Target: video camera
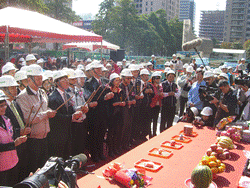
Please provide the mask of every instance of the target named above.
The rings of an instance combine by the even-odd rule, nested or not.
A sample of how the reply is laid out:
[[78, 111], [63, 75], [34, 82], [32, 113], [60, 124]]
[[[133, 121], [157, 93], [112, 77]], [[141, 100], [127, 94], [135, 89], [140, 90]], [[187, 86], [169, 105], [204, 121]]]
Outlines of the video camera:
[[244, 86], [244, 85], [249, 87], [250, 85], [250, 76], [244, 75], [243, 76], [239, 76], [241, 77], [235, 79], [235, 84]]
[[81, 154], [74, 156], [64, 162], [62, 158], [56, 157], [51, 157], [46, 163], [43, 167], [42, 169], [37, 172], [32, 176], [27, 178], [21, 182], [15, 185], [14, 188], [48, 188], [52, 186], [56, 186], [57, 187], [59, 182], [62, 180], [65, 184], [67, 184], [69, 188], [73, 188], [78, 187], [76, 181], [76, 171], [80, 169], [87, 161], [87, 157], [83, 154]]
[[[215, 94], [218, 90], [218, 88], [210, 87], [209, 87], [207, 83], [206, 86], [200, 86], [199, 89], [199, 93], [201, 97], [199, 98], [209, 101], [211, 101], [215, 98], [212, 98], [216, 95]], [[205, 95], [205, 96], [203, 95], [204, 93]]]

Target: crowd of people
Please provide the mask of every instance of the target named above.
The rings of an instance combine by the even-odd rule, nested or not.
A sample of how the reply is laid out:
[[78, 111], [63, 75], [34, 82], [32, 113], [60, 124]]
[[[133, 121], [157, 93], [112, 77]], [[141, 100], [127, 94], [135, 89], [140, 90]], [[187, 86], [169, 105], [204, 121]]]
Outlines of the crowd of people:
[[[204, 65], [198, 68], [194, 58], [190, 64], [183, 64], [180, 58], [173, 54], [173, 59], [165, 63], [165, 71], [153, 70], [156, 66], [155, 56], [147, 63], [137, 64], [133, 59], [129, 64], [125, 59], [121, 62], [108, 61], [104, 60], [100, 61], [88, 59], [84, 61], [74, 61], [70, 69], [64, 64], [52, 70], [45, 66], [43, 59], [37, 59], [32, 53], [19, 61], [19, 67], [8, 61], [2, 68], [2, 74], [0, 81], [0, 185], [12, 186], [22, 180], [37, 169], [42, 167], [51, 155], [65, 159], [88, 150], [93, 161], [98, 162], [105, 159], [103, 148], [105, 141], [108, 147], [108, 155], [113, 158], [125, 151], [130, 150], [132, 145], [137, 145], [157, 135], [157, 124], [160, 113], [160, 133], [173, 126], [174, 118], [178, 115], [179, 121], [192, 123], [198, 126], [209, 126], [214, 127], [222, 118], [234, 115], [239, 119], [249, 120], [249, 94], [248, 83], [235, 85], [235, 78], [231, 67], [224, 66], [214, 69]], [[240, 75], [240, 79], [247, 78], [243, 58], [237, 70]]]

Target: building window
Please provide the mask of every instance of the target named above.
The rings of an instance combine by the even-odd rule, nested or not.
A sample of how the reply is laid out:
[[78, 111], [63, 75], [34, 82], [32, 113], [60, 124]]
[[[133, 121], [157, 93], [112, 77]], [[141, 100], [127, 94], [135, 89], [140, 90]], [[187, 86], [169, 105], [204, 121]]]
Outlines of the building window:
[[138, 6], [140, 5], [136, 4], [136, 8], [140, 7]]
[[142, 0], [139, 1], [142, 2]]
[[153, 2], [151, 0], [151, 5], [153, 5]]
[[140, 4], [140, 7], [142, 7], [142, 4]]
[[147, 11], [147, 7], [146, 10], [144, 11]]
[[148, 2], [146, 2], [146, 7], [148, 4]]
[[142, 10], [138, 11], [141, 13], [142, 13]]
[[153, 11], [153, 8], [151, 6], [151, 11]]

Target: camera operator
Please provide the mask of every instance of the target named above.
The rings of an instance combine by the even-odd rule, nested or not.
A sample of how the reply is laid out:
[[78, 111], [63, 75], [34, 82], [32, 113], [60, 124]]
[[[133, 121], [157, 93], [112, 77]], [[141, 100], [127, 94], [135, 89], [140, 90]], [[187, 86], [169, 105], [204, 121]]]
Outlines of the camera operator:
[[246, 99], [247, 103], [244, 108], [243, 111], [242, 115], [242, 119], [248, 121], [250, 120], [250, 91], [249, 86], [243, 85], [245, 86], [241, 85], [239, 86], [244, 92], [245, 97], [246, 95], [247, 101]]
[[205, 71], [204, 76], [204, 80], [206, 83], [206, 87], [202, 87], [199, 92], [200, 92], [200, 97], [201, 101], [203, 101], [205, 107], [209, 107], [212, 108], [213, 112], [213, 115], [214, 117], [217, 110], [217, 106], [216, 108], [215, 104], [211, 103], [211, 99], [212, 101], [214, 96], [215, 97], [218, 99], [220, 94], [218, 94], [218, 91], [219, 89], [215, 81], [214, 74], [213, 75], [212, 71]]
[[237, 103], [237, 99], [235, 91], [230, 88], [228, 81], [224, 80], [220, 80], [218, 85], [222, 93], [221, 93], [219, 101], [218, 99], [214, 97], [214, 99], [210, 102], [217, 106], [217, 112], [215, 116], [215, 125], [223, 118], [234, 115], [236, 115]]

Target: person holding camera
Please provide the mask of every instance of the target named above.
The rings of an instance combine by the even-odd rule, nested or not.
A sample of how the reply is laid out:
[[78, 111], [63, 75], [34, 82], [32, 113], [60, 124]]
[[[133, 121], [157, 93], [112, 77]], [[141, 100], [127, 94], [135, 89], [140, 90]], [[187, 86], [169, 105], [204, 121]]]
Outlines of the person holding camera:
[[219, 101], [215, 96], [211, 102], [212, 103], [217, 107], [217, 111], [215, 117], [215, 125], [223, 118], [230, 116], [237, 115], [236, 111], [237, 107], [237, 97], [235, 92], [231, 88], [229, 85], [228, 81], [224, 80], [220, 80], [218, 85], [222, 93], [221, 93]]

